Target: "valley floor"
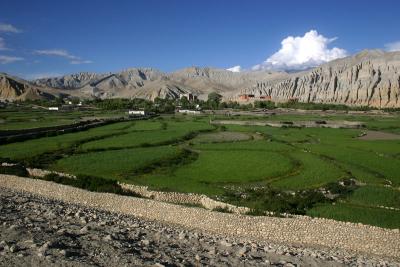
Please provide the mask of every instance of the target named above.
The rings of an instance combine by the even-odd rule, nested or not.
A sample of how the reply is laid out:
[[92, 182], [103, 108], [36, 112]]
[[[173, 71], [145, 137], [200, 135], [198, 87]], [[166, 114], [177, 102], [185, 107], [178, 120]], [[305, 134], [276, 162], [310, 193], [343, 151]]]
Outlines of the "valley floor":
[[245, 265], [302, 266], [306, 265], [315, 266], [367, 265], [399, 266], [400, 236], [398, 230], [391, 230], [368, 226], [322, 219], [257, 217], [212, 212], [199, 208], [191, 208], [144, 199], [92, 192], [44, 181], [5, 175], [0, 175], [0, 182], [0, 266], [52, 265], [75, 266], [97, 265], [104, 266], [127, 265], [154, 265], [163, 266], [205, 265], [232, 266]]

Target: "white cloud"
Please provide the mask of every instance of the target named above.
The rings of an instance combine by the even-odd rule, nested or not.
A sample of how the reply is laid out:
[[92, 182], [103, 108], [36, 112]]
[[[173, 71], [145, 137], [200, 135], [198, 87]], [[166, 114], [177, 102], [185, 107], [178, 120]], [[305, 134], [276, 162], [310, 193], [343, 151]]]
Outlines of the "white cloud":
[[386, 44], [385, 43], [385, 48], [386, 50], [391, 52], [396, 51], [400, 51], [400, 41], [396, 41], [398, 42], [394, 42]]
[[302, 36], [293, 37], [292, 35], [282, 40], [280, 50], [275, 53], [264, 61], [263, 63], [253, 66], [253, 70], [269, 69], [284, 70], [300, 70], [310, 68], [329, 61], [347, 56], [346, 50], [335, 47], [329, 49], [327, 46], [338, 38], [327, 38], [315, 31], [316, 30], [311, 30]]
[[242, 69], [241, 66], [238, 65], [227, 69], [228, 71], [235, 72], [241, 72]]
[[29, 80], [34, 80], [38, 79], [54, 77], [58, 77], [63, 75], [62, 73], [52, 72], [46, 72], [44, 73], [36, 73], [24, 75], [24, 79], [25, 78]]
[[52, 49], [48, 50], [36, 50], [35, 49], [34, 54], [40, 55], [55, 56], [63, 57], [69, 59], [76, 60], [74, 59], [79, 59], [79, 58], [73, 55], [69, 54], [70, 53], [65, 50], [57, 49]]
[[70, 64], [88, 64], [93, 62], [89, 60], [84, 60], [77, 56], [70, 54], [68, 51], [60, 49], [50, 49], [48, 50], [36, 50], [35, 49], [34, 54], [38, 55], [55, 56], [62, 57], [67, 59], [70, 60]]
[[11, 49], [7, 48], [5, 43], [4, 38], [0, 37], [0, 51], [9, 50]]
[[14, 26], [10, 24], [8, 24], [0, 23], [0, 32], [3, 32], [18, 33], [22, 31], [18, 29]]
[[0, 64], [6, 64], [13, 63], [15, 62], [24, 60], [24, 58], [18, 57], [8, 56], [0, 55]]
[[73, 60], [69, 62], [72, 64], [89, 64], [94, 63], [90, 60]]

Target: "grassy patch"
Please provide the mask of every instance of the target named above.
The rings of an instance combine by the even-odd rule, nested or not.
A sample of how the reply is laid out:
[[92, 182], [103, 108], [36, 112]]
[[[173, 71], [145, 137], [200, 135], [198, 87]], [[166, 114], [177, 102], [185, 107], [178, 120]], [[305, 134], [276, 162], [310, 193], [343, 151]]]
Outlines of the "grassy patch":
[[221, 192], [223, 185], [232, 183], [237, 184], [245, 184], [251, 182], [264, 181], [276, 176], [282, 175], [290, 171], [293, 167], [291, 161], [283, 155], [277, 153], [266, 151], [246, 151], [236, 150], [214, 151], [211, 150], [207, 151], [201, 151], [197, 160], [191, 164], [185, 165], [179, 168], [171, 174], [165, 174], [144, 176], [134, 180], [135, 182], [152, 186], [154, 188], [169, 188], [175, 191], [186, 192], [192, 192], [210, 194]]
[[148, 165], [151, 162], [155, 162], [161, 159], [170, 157], [178, 153], [178, 147], [158, 147], [129, 149], [125, 149], [114, 151], [109, 151], [95, 152], [75, 155], [61, 159], [51, 166], [51, 169], [63, 172], [67, 172], [75, 174], [80, 174], [91, 175], [105, 178], [122, 179], [132, 171]]
[[369, 206], [383, 206], [396, 208], [400, 209], [400, 191], [393, 188], [378, 186], [366, 185], [368, 186], [363, 186], [359, 188], [350, 196], [345, 200], [351, 203], [360, 205]]
[[293, 157], [300, 163], [301, 167], [298, 172], [293, 175], [282, 178], [275, 181], [271, 183], [272, 186], [283, 189], [288, 190], [297, 190], [307, 188], [317, 188], [322, 186], [327, 183], [336, 181], [342, 179], [346, 177], [346, 173], [345, 173], [334, 165], [322, 159], [315, 155], [309, 153], [301, 152], [297, 152], [289, 154]]
[[342, 203], [336, 203], [335, 205], [329, 204], [325, 204], [319, 205], [308, 211], [307, 215], [332, 219], [343, 221], [347, 221], [372, 225], [389, 228], [400, 228], [400, 212], [380, 208], [376, 208], [364, 207]]

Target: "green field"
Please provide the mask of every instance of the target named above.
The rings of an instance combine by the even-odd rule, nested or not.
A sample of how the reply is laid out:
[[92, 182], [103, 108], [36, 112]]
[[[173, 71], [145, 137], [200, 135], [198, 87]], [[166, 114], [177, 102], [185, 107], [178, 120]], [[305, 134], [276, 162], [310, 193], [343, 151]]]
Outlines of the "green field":
[[[400, 134], [400, 116], [361, 116], [341, 114], [330, 114], [322, 117], [317, 115], [277, 115], [264, 118], [248, 116], [225, 117], [201, 116], [162, 116], [147, 120], [122, 122], [78, 132], [12, 143], [0, 146], [0, 157], [19, 161], [34, 167], [40, 167], [64, 172], [118, 180], [133, 184], [146, 185], [155, 190], [159, 190], [206, 194], [214, 198], [225, 199], [235, 204], [267, 209], [272, 207], [278, 210], [295, 210], [307, 215], [363, 223], [392, 228], [400, 228], [400, 140], [362, 140], [357, 137], [365, 130], [374, 130]], [[211, 118], [215, 119], [292, 121], [297, 120], [319, 120], [323, 119], [363, 121], [367, 129], [293, 128], [278, 128], [259, 126], [226, 125], [220, 128], [209, 124]], [[89, 114], [67, 114], [55, 113], [41, 121], [38, 117], [46, 117], [40, 112], [26, 115], [24, 111], [1, 112], [1, 129], [15, 129], [67, 124]], [[321, 200], [320, 195], [328, 190], [330, 195]], [[281, 202], [281, 196], [287, 196], [290, 200]]]
[[105, 113], [101, 111], [77, 111], [59, 112], [46, 110], [45, 108], [35, 108], [35, 109], [24, 107], [16, 108], [1, 110], [0, 113], [0, 130], [11, 130], [28, 129], [44, 127], [48, 127], [71, 124], [82, 120], [89, 119], [104, 118], [121, 117], [125, 115], [123, 112], [116, 111]]

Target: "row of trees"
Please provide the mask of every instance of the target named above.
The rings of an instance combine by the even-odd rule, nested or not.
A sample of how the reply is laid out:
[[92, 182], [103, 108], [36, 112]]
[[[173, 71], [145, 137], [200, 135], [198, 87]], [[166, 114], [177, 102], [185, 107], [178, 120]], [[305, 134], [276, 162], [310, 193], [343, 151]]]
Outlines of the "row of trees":
[[[255, 101], [252, 103], [243, 104], [235, 101], [222, 102], [222, 96], [215, 92], [211, 92], [208, 96], [207, 100], [201, 100], [197, 99], [190, 102], [185, 96], [179, 99], [164, 98], [166, 99], [156, 98], [152, 101], [138, 98], [134, 99], [124, 99], [120, 98], [114, 99], [104, 99], [84, 100], [82, 104], [94, 106], [101, 109], [109, 110], [140, 109], [152, 112], [161, 113], [173, 113], [177, 108], [186, 109], [209, 109], [213, 110], [229, 108], [242, 110], [263, 109], [288, 108], [312, 110], [370, 110], [370, 107], [352, 107], [344, 105], [316, 103], [305, 103], [292, 100], [280, 103], [269, 101]], [[62, 105], [67, 101], [76, 104], [81, 101], [77, 98], [56, 98], [51, 100], [28, 100], [23, 103], [45, 106]]]

